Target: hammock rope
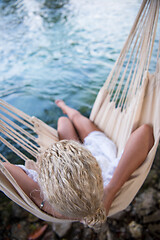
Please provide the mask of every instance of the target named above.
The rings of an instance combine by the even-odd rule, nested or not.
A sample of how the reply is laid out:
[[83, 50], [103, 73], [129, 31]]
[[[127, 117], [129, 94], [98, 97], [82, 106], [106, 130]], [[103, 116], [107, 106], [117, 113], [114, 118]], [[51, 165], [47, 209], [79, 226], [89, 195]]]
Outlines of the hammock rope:
[[[115, 142], [118, 148], [118, 155], [121, 153], [132, 130], [145, 123], [153, 124], [155, 142], [145, 161], [132, 175], [117, 194], [113, 202], [109, 212], [109, 216], [126, 208], [132, 200], [143, 183], [152, 165], [159, 142], [160, 136], [160, 63], [159, 55], [160, 53], [160, 40], [157, 52], [157, 62], [156, 69], [154, 74], [149, 74], [148, 70], [150, 65], [153, 48], [155, 40], [159, 14], [160, 0], [143, 0], [141, 6], [126, 42], [112, 70], [103, 86], [100, 90], [98, 94], [91, 113], [90, 118], [105, 134]], [[0, 132], [2, 136], [0, 136], [0, 141], [22, 159], [23, 159], [27, 168], [36, 169], [36, 163], [30, 159], [36, 160], [39, 152], [58, 140], [58, 135], [56, 130], [47, 125], [36, 117], [31, 117], [0, 99]], [[18, 204], [41, 219], [53, 222], [71, 222], [71, 220], [64, 220], [55, 218], [43, 212], [31, 201], [17, 184], [11, 175], [4, 166], [1, 161], [8, 161], [7, 158], [0, 153], [0, 188], [5, 194]]]
[[[124, 47], [121, 52], [120, 56], [114, 66], [107, 80], [103, 86], [110, 92], [111, 98], [113, 102], [117, 103], [117, 107], [120, 107], [121, 109], [126, 108], [129, 103], [128, 100], [133, 98], [136, 94], [139, 88], [142, 83], [143, 76], [145, 71], [148, 71], [149, 66], [152, 54], [153, 46], [155, 38], [158, 19], [159, 11], [159, 1], [146, 1], [144, 0], [138, 15]], [[122, 77], [119, 81], [119, 78], [122, 73]], [[122, 70], [124, 66], [124, 71]], [[118, 87], [116, 86], [118, 82]]]
[[[7, 146], [21, 158], [26, 161], [27, 160], [29, 160], [29, 158], [19, 151], [15, 146], [11, 144], [5, 139], [7, 137], [9, 139], [21, 147], [25, 150], [35, 158], [37, 158], [36, 157], [38, 153], [38, 147], [36, 144], [36, 139], [34, 136], [24, 129], [25, 128], [27, 127], [30, 131], [34, 131], [35, 130], [33, 125], [31, 121], [31, 117], [30, 117], [24, 113], [8, 104], [2, 100], [0, 100], [0, 109], [2, 113], [4, 114], [0, 114], [1, 119], [0, 120], [0, 132], [6, 137], [4, 138], [0, 137], [1, 141]], [[15, 119], [18, 123], [17, 125], [14, 121]], [[12, 121], [8, 118], [12, 118], [13, 120]], [[18, 124], [24, 125], [21, 127]], [[8, 117], [4, 116], [5, 113]]]
[[[118, 155], [123, 150], [128, 137], [134, 128], [138, 127], [140, 120], [139, 120], [144, 99], [146, 89], [148, 85], [149, 77], [148, 71], [150, 64], [153, 48], [155, 40], [158, 21], [160, 1], [158, 0], [143, 0], [141, 7], [127, 40], [109, 76], [103, 86], [100, 90], [91, 112], [90, 119], [116, 143], [118, 147]], [[157, 63], [158, 65], [158, 58]]]

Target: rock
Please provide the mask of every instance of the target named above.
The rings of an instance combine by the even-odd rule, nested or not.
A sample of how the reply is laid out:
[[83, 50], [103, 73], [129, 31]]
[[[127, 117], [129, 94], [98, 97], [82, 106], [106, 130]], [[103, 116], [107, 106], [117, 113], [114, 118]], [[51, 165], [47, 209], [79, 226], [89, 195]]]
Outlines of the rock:
[[123, 225], [123, 227], [121, 227], [119, 233], [118, 232], [119, 239], [130, 239], [131, 235], [129, 231], [128, 230], [126, 225]]
[[9, 224], [11, 215], [11, 211], [10, 211], [7, 209], [4, 210], [0, 212], [1, 216], [0, 214], [1, 225], [2, 223], [4, 227], [5, 226], [8, 224]]
[[[9, 221], [12, 215], [12, 202], [10, 201], [8, 201], [8, 198], [6, 201], [0, 198], [0, 217], [1, 227], [4, 227], [9, 224]], [[0, 196], [1, 198], [1, 193]]]
[[101, 231], [98, 233], [98, 239], [100, 240], [104, 240], [107, 238], [105, 237], [109, 235], [109, 238], [107, 239], [111, 239], [111, 234], [109, 230], [108, 224], [106, 222], [102, 227]]
[[92, 240], [93, 239], [92, 236], [94, 234], [92, 229], [88, 227], [85, 227], [83, 233], [82, 239], [87, 240]]
[[27, 220], [29, 223], [33, 223], [38, 222], [39, 219], [34, 215], [30, 213], [28, 213]]
[[58, 236], [55, 235], [57, 234], [52, 231], [48, 231], [48, 232], [44, 234], [44, 236], [40, 239], [43, 240], [58, 240], [59, 239]]
[[129, 225], [129, 230], [133, 238], [137, 239], [141, 239], [142, 235], [142, 226], [134, 221], [132, 221]]
[[155, 169], [151, 169], [146, 179], [144, 184], [144, 188], [149, 188], [147, 187], [152, 185], [151, 184], [155, 185], [158, 180], [158, 173]]
[[159, 210], [160, 208], [160, 192], [157, 192], [157, 202], [159, 206]]
[[15, 203], [13, 203], [12, 206], [12, 214], [13, 218], [17, 218], [22, 219], [28, 216], [28, 212], [21, 207]]
[[156, 210], [156, 198], [157, 192], [156, 190], [152, 188], [148, 188], [145, 192], [141, 194], [137, 197], [136, 196], [135, 202], [134, 204], [132, 213], [134, 213], [141, 216], [145, 216], [149, 214], [155, 210]]
[[12, 224], [11, 231], [11, 239], [18, 240], [22, 240], [27, 239], [28, 234], [27, 223], [24, 221], [20, 221], [22, 222]]
[[[113, 235], [109, 229], [108, 228], [107, 235], [107, 240], [113, 240], [114, 239]], [[106, 238], [105, 237], [105, 239], [106, 239]]]
[[160, 223], [158, 224], [149, 224], [148, 229], [150, 233], [151, 231], [152, 236], [153, 234], [155, 238], [156, 237], [155, 239], [158, 239], [156, 240], [160, 239]]
[[67, 234], [67, 233], [70, 229], [72, 225], [72, 223], [68, 222], [64, 223], [53, 223], [52, 226], [53, 231], [60, 237], [62, 237]]
[[150, 215], [146, 216], [143, 217], [143, 223], [147, 223], [156, 222], [160, 221], [160, 210], [157, 210], [157, 211]]
[[70, 232], [69, 230], [69, 234], [67, 236], [66, 240], [68, 239], [71, 240], [78, 240], [82, 239], [80, 240], [84, 239], [82, 237], [84, 229], [85, 228], [84, 225], [78, 222], [74, 222], [72, 225], [72, 228]]
[[146, 240], [153, 240], [153, 237], [148, 234], [150, 233], [146, 232], [145, 231], [144, 238]]

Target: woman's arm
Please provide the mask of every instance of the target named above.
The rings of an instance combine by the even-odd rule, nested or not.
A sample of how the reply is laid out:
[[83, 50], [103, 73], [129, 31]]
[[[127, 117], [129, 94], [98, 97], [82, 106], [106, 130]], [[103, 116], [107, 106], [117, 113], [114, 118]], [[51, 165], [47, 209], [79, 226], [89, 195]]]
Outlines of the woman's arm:
[[40, 204], [39, 203], [43, 200], [39, 197], [40, 193], [40, 189], [37, 183], [32, 180], [25, 172], [24, 170], [17, 166], [8, 162], [4, 162], [3, 164], [5, 167], [10, 173], [16, 181], [21, 188], [26, 194], [29, 197], [33, 200], [35, 197], [36, 201], [34, 200], [35, 203], [40, 206]]
[[[17, 183], [29, 198], [30, 198], [39, 208], [43, 200], [43, 196], [40, 190], [38, 183], [34, 182], [25, 172], [24, 170], [19, 167], [7, 162], [5, 162], [3, 163], [6, 168], [11, 174], [16, 181]], [[64, 219], [65, 217], [55, 211], [46, 200], [44, 203], [43, 211], [44, 211], [53, 216], [58, 218], [62, 218]]]
[[116, 194], [127, 180], [128, 180], [132, 173], [143, 163], [147, 156], [154, 143], [153, 130], [151, 129], [153, 128], [148, 125], [143, 125], [133, 132], [130, 137], [127, 143], [122, 156], [117, 167], [111, 180], [104, 190], [104, 203], [106, 210], [107, 214]]

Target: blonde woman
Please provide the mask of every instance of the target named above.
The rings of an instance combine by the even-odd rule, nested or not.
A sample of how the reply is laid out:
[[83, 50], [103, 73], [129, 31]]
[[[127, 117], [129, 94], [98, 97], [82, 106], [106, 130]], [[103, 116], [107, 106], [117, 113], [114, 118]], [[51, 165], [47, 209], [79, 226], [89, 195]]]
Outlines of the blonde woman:
[[5, 167], [9, 170], [17, 182], [24, 191], [42, 210], [55, 217], [65, 219], [70, 219], [80, 221], [96, 229], [100, 227], [105, 222], [110, 207], [116, 194], [131, 175], [144, 161], [154, 142], [153, 132], [152, 127], [146, 124], [140, 127], [132, 133], [120, 158], [116, 158], [116, 146], [96, 125], [87, 118], [82, 115], [76, 110], [68, 106], [61, 100], [57, 100], [55, 104], [68, 116], [59, 118], [58, 125], [59, 142], [49, 147], [45, 152], [41, 153], [37, 160], [37, 166], [36, 170], [29, 170], [22, 166], [16, 166], [9, 163], [4, 163]]

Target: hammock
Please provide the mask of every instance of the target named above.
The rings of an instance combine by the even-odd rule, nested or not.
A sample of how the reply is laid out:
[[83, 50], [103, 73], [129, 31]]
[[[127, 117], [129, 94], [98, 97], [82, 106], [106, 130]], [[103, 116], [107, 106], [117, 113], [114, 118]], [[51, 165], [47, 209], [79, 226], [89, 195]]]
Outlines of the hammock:
[[[142, 165], [135, 171], [117, 194], [111, 206], [108, 217], [126, 208], [130, 203], [143, 183], [152, 165], [159, 142], [160, 136], [160, 66], [159, 54], [160, 44], [157, 53], [157, 66], [154, 74], [149, 74], [148, 70], [152, 53], [153, 45], [155, 38], [159, 12], [160, 0], [143, 0], [142, 4], [127, 40], [109, 76], [104, 85], [99, 92], [91, 113], [90, 118], [98, 127], [104, 131], [106, 135], [112, 139], [116, 144], [118, 148], [118, 155], [123, 151], [126, 142], [130, 135], [132, 130], [145, 123], [153, 124], [155, 142], [146, 159]], [[0, 141], [9, 148], [25, 162], [26, 167], [36, 169], [36, 162], [31, 159], [35, 159], [39, 152], [58, 140], [57, 131], [35, 117], [31, 117], [0, 99], [0, 133]], [[0, 190], [4, 192], [11, 199], [22, 207], [36, 216], [46, 221], [61, 223], [66, 222], [71, 222], [71, 220], [64, 220], [55, 218], [40, 210], [35, 204], [22, 190], [18, 185], [15, 180], [0, 161]], [[0, 160], [7, 161], [7, 160], [0, 152]]]

